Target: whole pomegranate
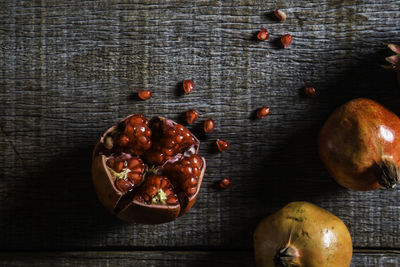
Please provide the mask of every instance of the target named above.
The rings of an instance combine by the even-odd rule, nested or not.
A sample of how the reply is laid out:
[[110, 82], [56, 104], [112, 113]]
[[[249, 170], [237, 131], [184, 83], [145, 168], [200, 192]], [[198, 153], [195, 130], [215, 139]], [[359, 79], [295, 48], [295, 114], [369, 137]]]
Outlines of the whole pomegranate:
[[287, 205], [278, 211], [262, 220], [255, 230], [254, 237], [255, 260], [258, 267], [287, 267], [291, 266], [306, 267], [329, 267], [327, 266], [344, 267], [349, 266], [352, 258], [352, 243], [350, 234], [344, 223], [337, 217], [331, 213], [313, 204], [306, 202], [292, 202]]
[[141, 114], [136, 114], [127, 117], [106, 131], [98, 141], [93, 152], [92, 175], [95, 189], [99, 199], [109, 211], [125, 221], [149, 224], [165, 223], [173, 220], [182, 215], [192, 207], [199, 192], [206, 167], [205, 159], [198, 155], [200, 142], [190, 131], [181, 125], [162, 117], [155, 117], [149, 120]]
[[372, 190], [381, 187], [390, 188], [394, 187], [399, 180], [400, 148], [400, 120], [396, 115], [378, 103], [373, 100], [362, 98], [349, 101], [334, 111], [325, 123], [322, 128], [319, 135], [319, 153], [323, 162], [334, 179], [342, 186], [355, 190]]

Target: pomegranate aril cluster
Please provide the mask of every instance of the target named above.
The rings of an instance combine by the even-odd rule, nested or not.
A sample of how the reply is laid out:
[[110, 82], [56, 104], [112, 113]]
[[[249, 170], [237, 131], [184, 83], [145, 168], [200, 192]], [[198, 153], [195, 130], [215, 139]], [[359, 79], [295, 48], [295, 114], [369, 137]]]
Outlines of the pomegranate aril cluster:
[[135, 195], [134, 199], [141, 202], [148, 204], [165, 205], [174, 205], [178, 204], [178, 197], [174, 192], [174, 188], [172, 184], [168, 178], [164, 176], [158, 175], [150, 175], [146, 180], [143, 187], [140, 188], [140, 192]]
[[113, 141], [120, 147], [122, 151], [133, 154], [138, 155], [142, 155], [146, 150], [150, 149], [152, 143], [151, 139], [152, 131], [148, 126], [149, 120], [140, 114], [132, 116], [126, 120], [124, 124], [124, 128], [122, 132], [116, 136], [116, 140]]
[[136, 186], [140, 185], [143, 180], [143, 176], [145, 169], [145, 165], [141, 159], [137, 157], [126, 156], [123, 153], [122, 157], [115, 158], [111, 157], [106, 162], [107, 166], [114, 171], [113, 175], [115, 179], [115, 186], [122, 192], [127, 192], [132, 190]]
[[176, 162], [172, 163], [168, 163], [164, 168], [163, 172], [168, 175], [174, 175], [174, 180], [177, 181], [181, 188], [189, 197], [195, 194], [197, 190], [197, 186], [200, 173], [202, 165], [202, 159], [197, 155], [192, 155], [190, 156], [184, 157], [180, 160]]
[[152, 164], [160, 165], [179, 153], [181, 153], [188, 149], [195, 144], [195, 140], [192, 136], [189, 130], [183, 126], [179, 124], [173, 125], [169, 120], [165, 119], [165, 120], [157, 122], [153, 125], [153, 132], [159, 133], [153, 137], [154, 144], [150, 150], [146, 152], [145, 157], [148, 162]]

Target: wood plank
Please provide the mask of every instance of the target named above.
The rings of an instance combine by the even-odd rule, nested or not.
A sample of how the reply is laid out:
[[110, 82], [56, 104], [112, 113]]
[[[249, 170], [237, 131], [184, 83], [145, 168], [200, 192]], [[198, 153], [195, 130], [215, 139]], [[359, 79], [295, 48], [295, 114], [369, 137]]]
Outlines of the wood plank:
[[[354, 192], [341, 188], [334, 183], [318, 159], [315, 142], [318, 130], [331, 111], [346, 100], [362, 96], [374, 98], [400, 114], [399, 93], [393, 73], [382, 70], [377, 64], [388, 53], [381, 43], [399, 42], [399, 0], [377, 1], [312, 1], [298, 0], [270, 2], [257, 0], [219, 1], [33, 1], [0, 1], [0, 99], [2, 116], [0, 122], [0, 230], [0, 250], [49, 249], [144, 248], [173, 247], [247, 249], [252, 248], [252, 232], [260, 219], [292, 200], [309, 200], [327, 209], [343, 219], [351, 231], [355, 247], [371, 247], [400, 248], [400, 206], [400, 190], [365, 192]], [[208, 167], [200, 196], [191, 212], [172, 223], [154, 226], [123, 223], [107, 214], [98, 202], [92, 187], [90, 175], [90, 154], [96, 139], [109, 125], [128, 114], [142, 112], [148, 116], [161, 115], [181, 121], [182, 115], [189, 108], [197, 108], [201, 114], [197, 129], [205, 118], [212, 117], [217, 122], [216, 132], [202, 138], [201, 154], [208, 158]], [[191, 76], [197, 84], [194, 94], [181, 96], [177, 87], [178, 81]], [[288, 14], [287, 22], [279, 24], [266, 14], [277, 6], [283, 7]], [[263, 105], [271, 106], [271, 116], [258, 122], [250, 119], [255, 109]], [[216, 137], [231, 141], [231, 149], [225, 153], [211, 153]], [[280, 35], [289, 32], [295, 37], [290, 49], [279, 49], [275, 44]], [[231, 176], [233, 187], [225, 192], [218, 192], [213, 185], [223, 176]], [[298, 90], [307, 83], [315, 84], [319, 95], [312, 99], [303, 97]], [[133, 96], [140, 88], [154, 91], [154, 98], [146, 102], [137, 101]], [[263, 26], [271, 31], [271, 42], [256, 42], [253, 36]]]
[[[137, 267], [144, 266], [163, 266], [168, 267], [172, 266], [176, 267], [181, 266], [254, 266], [254, 261], [252, 252], [235, 251], [216, 251], [212, 252], [208, 251], [136, 251], [128, 252], [114, 251], [90, 252], [42, 252], [0, 253], [0, 266], [85, 266], [89, 267], [94, 266], [133, 266]], [[395, 267], [399, 266], [400, 258], [400, 251], [372, 251], [356, 252], [353, 257], [351, 266], [376, 266]]]

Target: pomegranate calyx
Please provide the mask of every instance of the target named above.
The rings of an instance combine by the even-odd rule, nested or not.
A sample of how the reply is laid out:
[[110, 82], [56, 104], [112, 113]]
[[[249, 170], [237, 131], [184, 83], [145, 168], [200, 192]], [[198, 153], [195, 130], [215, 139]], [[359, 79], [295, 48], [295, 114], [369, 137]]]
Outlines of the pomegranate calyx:
[[380, 185], [385, 188], [394, 188], [399, 180], [400, 169], [399, 168], [395, 163], [389, 160], [385, 159], [384, 159], [377, 163], [376, 163], [378, 167], [377, 178]]
[[300, 264], [298, 264], [298, 259], [300, 255], [298, 250], [295, 247], [288, 245], [278, 251], [276, 256], [274, 260], [276, 267], [285, 267], [296, 266], [300, 266]]

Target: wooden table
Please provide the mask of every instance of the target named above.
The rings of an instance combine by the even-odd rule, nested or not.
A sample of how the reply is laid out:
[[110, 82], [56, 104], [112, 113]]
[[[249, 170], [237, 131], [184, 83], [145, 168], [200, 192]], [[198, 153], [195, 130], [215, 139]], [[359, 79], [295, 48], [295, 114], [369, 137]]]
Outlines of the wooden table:
[[[131, 1], [1, 0], [0, 5], [0, 91], [1, 110], [0, 237], [0, 266], [103, 266], [253, 266], [252, 233], [259, 220], [293, 200], [310, 201], [334, 213], [344, 221], [351, 232], [354, 248], [352, 266], [400, 266], [400, 189], [357, 192], [341, 188], [332, 180], [319, 159], [316, 146], [316, 137], [321, 125], [334, 108], [350, 99], [363, 96], [375, 99], [400, 115], [400, 91], [393, 73], [378, 66], [389, 53], [383, 43], [400, 42], [400, 1], [345, 0], [341, 1], [265, 1], [253, 0], [231, 1]], [[195, 129], [209, 116], [216, 121], [216, 131], [206, 136], [200, 136], [202, 143], [200, 153], [207, 158], [208, 165], [200, 196], [190, 213], [171, 223], [150, 226], [124, 223], [108, 214], [98, 201], [92, 185], [90, 169], [92, 150], [97, 138], [112, 124], [128, 114], [142, 112], [148, 116], [162, 115], [183, 123], [182, 116], [188, 108], [197, 108], [201, 114]], [[182, 95], [178, 84], [185, 78], [193, 78], [196, 84], [195, 91], [189, 95]], [[218, 137], [229, 140], [232, 147], [225, 153], [212, 153], [213, 144]], [[253, 120], [254, 111], [263, 104], [271, 107], [271, 115], [262, 120]], [[225, 175], [231, 178], [233, 186], [225, 191], [217, 191], [214, 184]], [[269, 13], [277, 7], [282, 8], [288, 15], [287, 22], [279, 23]], [[315, 98], [303, 97], [300, 89], [307, 84], [313, 84], [319, 93]], [[277, 42], [285, 32], [293, 35], [292, 45], [287, 49], [280, 48]], [[137, 100], [136, 93], [140, 88], [153, 91], [153, 98], [145, 102]], [[272, 34], [267, 42], [256, 41], [255, 35], [264, 26]]]

